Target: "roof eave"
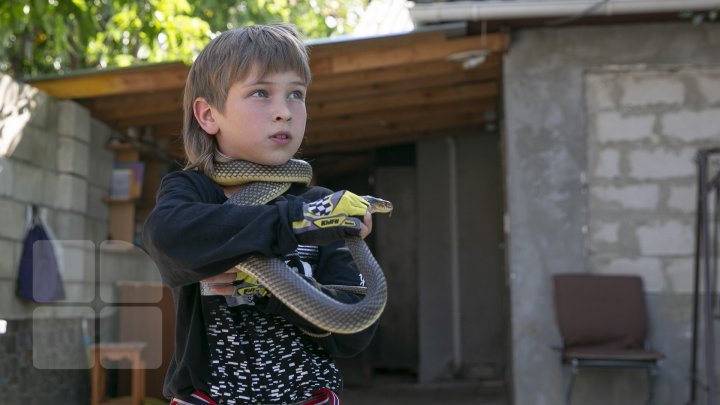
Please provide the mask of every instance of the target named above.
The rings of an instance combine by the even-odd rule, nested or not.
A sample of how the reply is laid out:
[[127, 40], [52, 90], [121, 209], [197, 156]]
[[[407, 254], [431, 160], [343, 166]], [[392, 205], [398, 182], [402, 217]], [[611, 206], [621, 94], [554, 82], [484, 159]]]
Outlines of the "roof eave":
[[594, 0], [504, 1], [466, 1], [423, 4], [417, 4], [409, 10], [414, 24], [419, 25], [442, 22], [465, 21], [498, 20], [507, 20], [533, 18], [574, 17], [573, 16], [642, 14], [710, 10], [720, 8], [720, 0], [610, 0], [605, 2]]

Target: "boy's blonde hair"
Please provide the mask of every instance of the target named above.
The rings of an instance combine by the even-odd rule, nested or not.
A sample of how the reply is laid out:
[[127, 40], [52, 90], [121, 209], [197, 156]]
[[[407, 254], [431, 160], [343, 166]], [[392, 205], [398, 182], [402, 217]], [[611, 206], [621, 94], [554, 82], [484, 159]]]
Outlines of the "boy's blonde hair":
[[184, 112], [183, 131], [183, 138], [187, 162], [185, 169], [197, 169], [209, 175], [213, 169], [213, 161], [217, 158], [218, 152], [215, 137], [207, 134], [200, 126], [193, 113], [193, 103], [196, 98], [201, 97], [205, 98], [209, 104], [223, 112], [230, 87], [238, 81], [246, 79], [253, 69], [258, 69], [262, 74], [279, 73], [290, 71], [297, 73], [309, 86], [311, 79], [308, 52], [297, 31], [292, 25], [279, 24], [275, 25], [254, 25], [224, 32], [210, 41], [200, 53], [190, 69], [185, 85], [183, 105]]

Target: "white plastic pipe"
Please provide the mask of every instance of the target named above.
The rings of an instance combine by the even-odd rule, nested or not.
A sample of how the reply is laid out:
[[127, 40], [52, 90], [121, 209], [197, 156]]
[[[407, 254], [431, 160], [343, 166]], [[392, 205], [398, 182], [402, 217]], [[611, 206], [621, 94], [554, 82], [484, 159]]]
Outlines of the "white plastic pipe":
[[674, 12], [707, 10], [720, 8], [720, 0], [565, 0], [554, 0], [550, 1], [484, 1], [480, 2], [468, 1], [422, 4], [417, 4], [409, 10], [411, 18], [416, 25], [427, 23], [458, 21], [469, 21], [550, 17], [568, 17], [586, 15], [613, 15], [647, 13]]

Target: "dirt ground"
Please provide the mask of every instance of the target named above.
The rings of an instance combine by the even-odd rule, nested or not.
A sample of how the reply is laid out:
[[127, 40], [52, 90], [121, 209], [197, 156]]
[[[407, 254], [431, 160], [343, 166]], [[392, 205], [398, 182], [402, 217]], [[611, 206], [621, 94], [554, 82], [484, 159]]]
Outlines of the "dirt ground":
[[395, 377], [386, 377], [381, 379], [374, 379], [372, 383], [345, 387], [341, 396], [342, 405], [388, 405], [393, 404], [416, 405], [443, 405], [447, 404], [460, 405], [509, 405], [503, 382], [485, 381], [463, 382], [446, 382], [427, 384], [419, 384], [409, 380]]

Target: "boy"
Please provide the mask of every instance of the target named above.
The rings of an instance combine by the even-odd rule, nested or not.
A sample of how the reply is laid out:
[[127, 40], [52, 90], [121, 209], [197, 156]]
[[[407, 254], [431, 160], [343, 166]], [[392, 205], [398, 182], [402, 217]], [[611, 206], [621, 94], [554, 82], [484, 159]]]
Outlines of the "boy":
[[[242, 160], [268, 166], [284, 165], [295, 155], [303, 139], [306, 121], [305, 96], [311, 77], [306, 50], [295, 29], [288, 25], [249, 26], [224, 33], [213, 39], [192, 64], [185, 87], [183, 136], [188, 163], [185, 170], [166, 175], [158, 192], [157, 205], [146, 221], [143, 233], [145, 247], [160, 269], [164, 282], [172, 287], [177, 317], [175, 352], [166, 376], [164, 393], [177, 404], [248, 403], [338, 403], [343, 379], [332, 358], [353, 356], [368, 346], [378, 324], [356, 334], [335, 335], [314, 327], [261, 288], [241, 301], [239, 306], [229, 306], [224, 296], [236, 294], [236, 286], [207, 286], [241, 279], [234, 266], [250, 254], [280, 257], [312, 283], [362, 286], [362, 280], [341, 238], [347, 235], [367, 236], [372, 228], [369, 213], [310, 237], [293, 224], [301, 222], [309, 204], [332, 193], [326, 189], [296, 184], [269, 204], [243, 206], [223, 203], [239, 189], [235, 186], [221, 187], [210, 178], [218, 161]], [[355, 294], [323, 288], [323, 292], [342, 302], [352, 303], [362, 299]], [[331, 195], [338, 200], [357, 197], [346, 191]], [[201, 295], [201, 284], [208, 293], [216, 295]]]

